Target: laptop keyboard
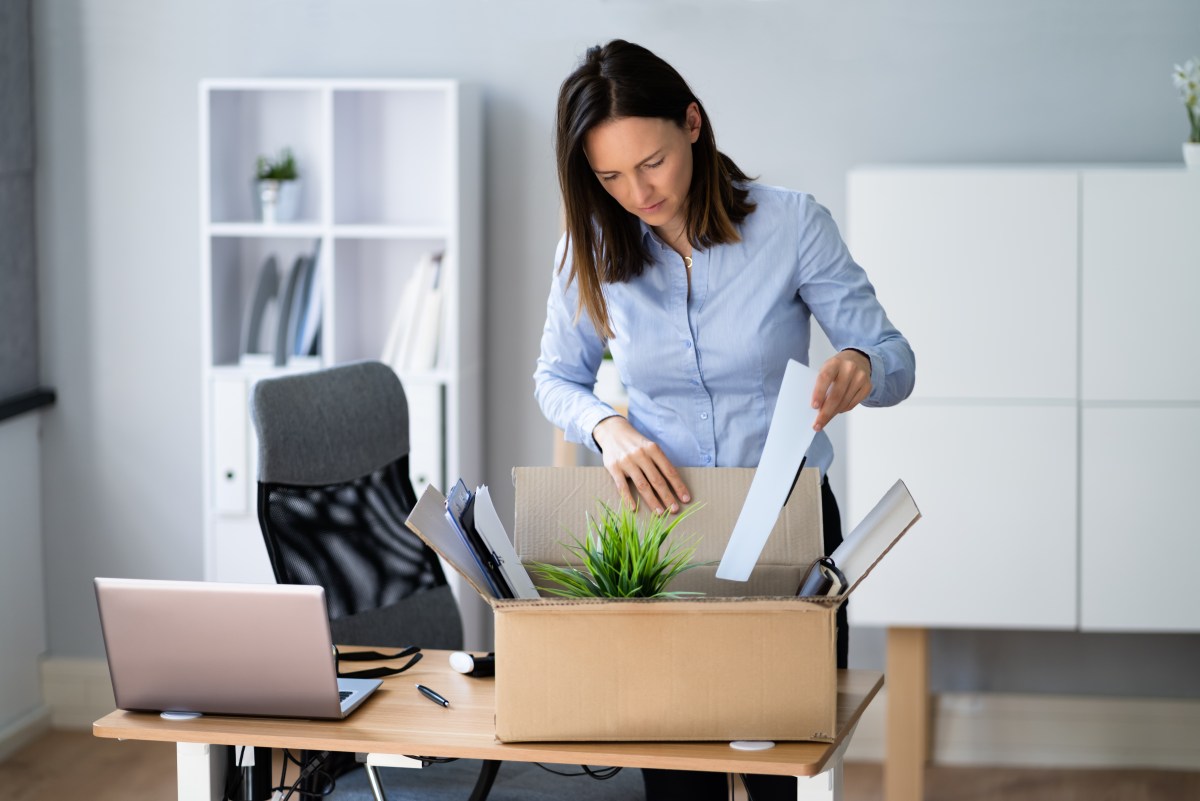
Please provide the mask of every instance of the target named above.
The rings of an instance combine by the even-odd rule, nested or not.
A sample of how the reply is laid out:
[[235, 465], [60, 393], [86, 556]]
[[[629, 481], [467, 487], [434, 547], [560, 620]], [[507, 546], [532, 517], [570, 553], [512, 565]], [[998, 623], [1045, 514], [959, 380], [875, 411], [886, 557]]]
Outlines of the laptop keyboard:
[[339, 692], [339, 700], [343, 701], [349, 697], [353, 694], [351, 691], [341, 690]]

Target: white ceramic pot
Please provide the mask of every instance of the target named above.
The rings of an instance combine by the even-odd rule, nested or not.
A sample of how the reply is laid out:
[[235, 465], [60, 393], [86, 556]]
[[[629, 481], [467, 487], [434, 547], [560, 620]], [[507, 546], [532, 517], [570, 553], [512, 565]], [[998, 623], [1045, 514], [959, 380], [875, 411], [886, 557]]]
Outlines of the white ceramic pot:
[[1185, 142], [1182, 146], [1184, 161], [1188, 168], [1196, 169], [1200, 169], [1200, 142]]
[[262, 222], [270, 224], [295, 220], [299, 206], [300, 184], [298, 180], [281, 181], [277, 180], [262, 180], [257, 182], [257, 193], [261, 211]]

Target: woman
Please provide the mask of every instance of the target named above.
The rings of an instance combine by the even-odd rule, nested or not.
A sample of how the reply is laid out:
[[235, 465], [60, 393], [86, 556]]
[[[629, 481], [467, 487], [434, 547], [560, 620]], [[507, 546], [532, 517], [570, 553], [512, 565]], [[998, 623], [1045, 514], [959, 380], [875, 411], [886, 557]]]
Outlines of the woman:
[[[806, 463], [821, 470], [826, 553], [842, 541], [837, 504], [825, 476], [834, 454], [823, 429], [834, 416], [860, 405], [891, 406], [910, 395], [916, 374], [912, 349], [887, 318], [863, 270], [851, 258], [828, 211], [804, 193], [756, 184], [718, 149], [705, 109], [675, 69], [641, 46], [618, 40], [589, 49], [582, 64], [561, 84], [558, 103], [555, 152], [567, 230], [559, 244], [535, 380], [535, 394], [544, 414], [572, 440], [599, 452], [621, 495], [632, 503], [631, 483], [643, 503], [675, 511], [692, 499], [675, 466], [757, 466], [788, 359], [808, 364], [809, 320], [814, 316], [838, 352], [821, 366], [812, 399], [816, 432]], [[726, 797], [723, 776], [645, 770], [648, 799]], [[629, 393], [628, 417], [622, 417], [592, 393], [596, 372], [607, 347]], [[754, 801], [779, 791], [795, 797], [795, 780], [749, 777]], [[844, 606], [839, 614], [838, 661], [845, 668], [848, 641]]]

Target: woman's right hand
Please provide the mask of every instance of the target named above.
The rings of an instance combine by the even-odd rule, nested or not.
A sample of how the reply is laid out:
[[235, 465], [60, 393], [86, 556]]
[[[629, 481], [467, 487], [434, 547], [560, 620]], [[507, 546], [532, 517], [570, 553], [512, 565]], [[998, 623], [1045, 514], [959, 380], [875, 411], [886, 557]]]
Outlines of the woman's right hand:
[[636, 507], [628, 484], [633, 483], [642, 499], [658, 514], [668, 507], [672, 513], [680, 511], [679, 503], [690, 503], [690, 495], [677, 470], [657, 444], [640, 433], [623, 416], [611, 416], [601, 421], [593, 430], [593, 437], [602, 451], [604, 465], [613, 479], [621, 496], [630, 507]]

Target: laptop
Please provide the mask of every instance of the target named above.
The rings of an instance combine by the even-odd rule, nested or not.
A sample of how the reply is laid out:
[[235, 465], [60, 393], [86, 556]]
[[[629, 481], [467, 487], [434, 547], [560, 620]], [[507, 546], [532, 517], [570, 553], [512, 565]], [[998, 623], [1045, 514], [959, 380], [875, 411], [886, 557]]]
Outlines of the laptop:
[[319, 586], [105, 578], [97, 578], [95, 587], [103, 636], [116, 704], [122, 710], [163, 712], [165, 716], [191, 716], [195, 713], [317, 719], [343, 719], [383, 683], [378, 679], [338, 679], [323, 587]]

